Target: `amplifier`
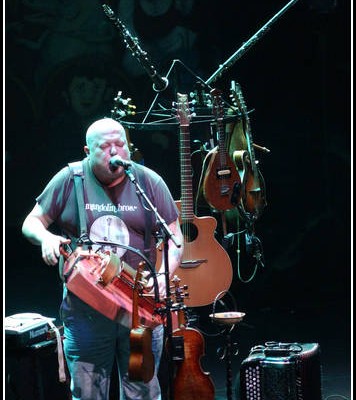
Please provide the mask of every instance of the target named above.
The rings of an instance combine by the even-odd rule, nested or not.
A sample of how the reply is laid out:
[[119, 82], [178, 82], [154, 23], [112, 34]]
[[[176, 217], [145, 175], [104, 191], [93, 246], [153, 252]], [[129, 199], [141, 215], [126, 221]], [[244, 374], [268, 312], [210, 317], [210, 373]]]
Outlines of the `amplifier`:
[[11, 348], [19, 348], [29, 346], [47, 339], [50, 334], [50, 328], [49, 321], [53, 322], [56, 318], [48, 318], [36, 313], [22, 313], [16, 314], [6, 317], [4, 322], [6, 345]]
[[319, 344], [315, 343], [288, 343], [268, 342], [263, 345], [256, 346], [251, 349], [248, 357], [242, 361], [240, 369], [240, 400], [321, 400], [321, 381], [320, 348]]

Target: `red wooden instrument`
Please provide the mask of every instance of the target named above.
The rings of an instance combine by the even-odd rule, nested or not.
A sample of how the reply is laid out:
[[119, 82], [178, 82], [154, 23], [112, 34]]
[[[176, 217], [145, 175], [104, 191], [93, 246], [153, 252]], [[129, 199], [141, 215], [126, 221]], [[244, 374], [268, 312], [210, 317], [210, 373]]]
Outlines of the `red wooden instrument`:
[[179, 286], [180, 279], [175, 276], [172, 280], [175, 286], [176, 305], [178, 305], [178, 328], [172, 332], [174, 337], [178, 336], [183, 337], [184, 353], [183, 361], [176, 361], [174, 378], [173, 382], [174, 400], [214, 400], [215, 391], [215, 387], [209, 372], [202, 371], [200, 360], [205, 353], [205, 348], [204, 337], [198, 330], [188, 327], [187, 320], [185, 314], [184, 297]]
[[[131, 267], [122, 261], [113, 253], [108, 254], [89, 251], [84, 251], [79, 247], [70, 255], [61, 248], [61, 252], [66, 259], [63, 270], [63, 277], [68, 289], [82, 300], [101, 313], [110, 319], [119, 322], [129, 328], [132, 326], [132, 293], [134, 286], [134, 278], [137, 272]], [[146, 291], [138, 298], [138, 308], [139, 322], [144, 325], [153, 328], [162, 323], [162, 319], [157, 309], [160, 305], [155, 302], [153, 296]]]
[[194, 214], [191, 168], [190, 139], [189, 127], [191, 116], [187, 99], [187, 95], [178, 93], [177, 110], [177, 117], [180, 123], [180, 150], [181, 184], [181, 201], [177, 201], [176, 203], [180, 211], [180, 222], [182, 231], [184, 238], [184, 250], [181, 265], [178, 267], [177, 274], [187, 285], [190, 291], [190, 295], [186, 302], [187, 306], [194, 307], [207, 305], [213, 303], [216, 296], [220, 291], [226, 290], [230, 287], [232, 280], [232, 266], [231, 261], [227, 253], [215, 238], [214, 235], [217, 224], [215, 218], [209, 216], [201, 217], [196, 217]]
[[218, 141], [218, 146], [210, 151], [207, 156], [209, 159], [209, 163], [205, 175], [203, 183], [203, 192], [206, 200], [210, 207], [219, 211], [225, 211], [235, 208], [241, 198], [241, 179], [235, 164], [231, 159], [226, 147], [225, 130], [223, 121], [224, 113], [224, 109], [220, 91], [214, 88], [211, 92], [213, 100], [213, 110], [215, 117], [217, 127]]

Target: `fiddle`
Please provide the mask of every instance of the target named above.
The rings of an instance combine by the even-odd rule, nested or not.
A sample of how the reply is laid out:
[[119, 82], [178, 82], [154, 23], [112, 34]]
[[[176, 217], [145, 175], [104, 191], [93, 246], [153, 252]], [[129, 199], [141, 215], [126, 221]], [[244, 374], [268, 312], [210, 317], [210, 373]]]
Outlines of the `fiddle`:
[[173, 338], [180, 338], [183, 343], [184, 352], [183, 359], [175, 361], [175, 371], [173, 383], [174, 397], [175, 400], [195, 400], [199, 399], [210, 400], [214, 400], [215, 391], [215, 387], [209, 373], [202, 370], [200, 362], [201, 357], [205, 354], [204, 350], [205, 346], [203, 335], [199, 331], [188, 326], [186, 315], [186, 308], [184, 304], [184, 294], [179, 286], [180, 280], [176, 275], [172, 280], [174, 284], [176, 304], [175, 305], [178, 309], [178, 327], [172, 332]]

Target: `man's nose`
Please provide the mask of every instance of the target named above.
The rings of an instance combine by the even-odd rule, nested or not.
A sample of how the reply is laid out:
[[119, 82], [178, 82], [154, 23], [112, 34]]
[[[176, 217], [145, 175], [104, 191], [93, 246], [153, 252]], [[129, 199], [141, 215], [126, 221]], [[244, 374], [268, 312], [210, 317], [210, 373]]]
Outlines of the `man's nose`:
[[117, 150], [115, 145], [112, 145], [110, 151], [110, 155], [112, 156], [117, 154]]

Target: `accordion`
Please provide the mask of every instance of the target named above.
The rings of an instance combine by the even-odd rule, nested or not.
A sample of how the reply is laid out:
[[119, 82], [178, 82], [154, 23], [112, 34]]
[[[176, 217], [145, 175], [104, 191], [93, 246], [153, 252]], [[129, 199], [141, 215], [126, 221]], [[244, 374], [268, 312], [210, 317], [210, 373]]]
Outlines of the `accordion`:
[[320, 348], [319, 344], [315, 343], [308, 343], [304, 344], [296, 343], [286, 343], [268, 342], [263, 345], [256, 346], [251, 349], [248, 357], [242, 361], [240, 369], [240, 400], [321, 400], [321, 381]]

